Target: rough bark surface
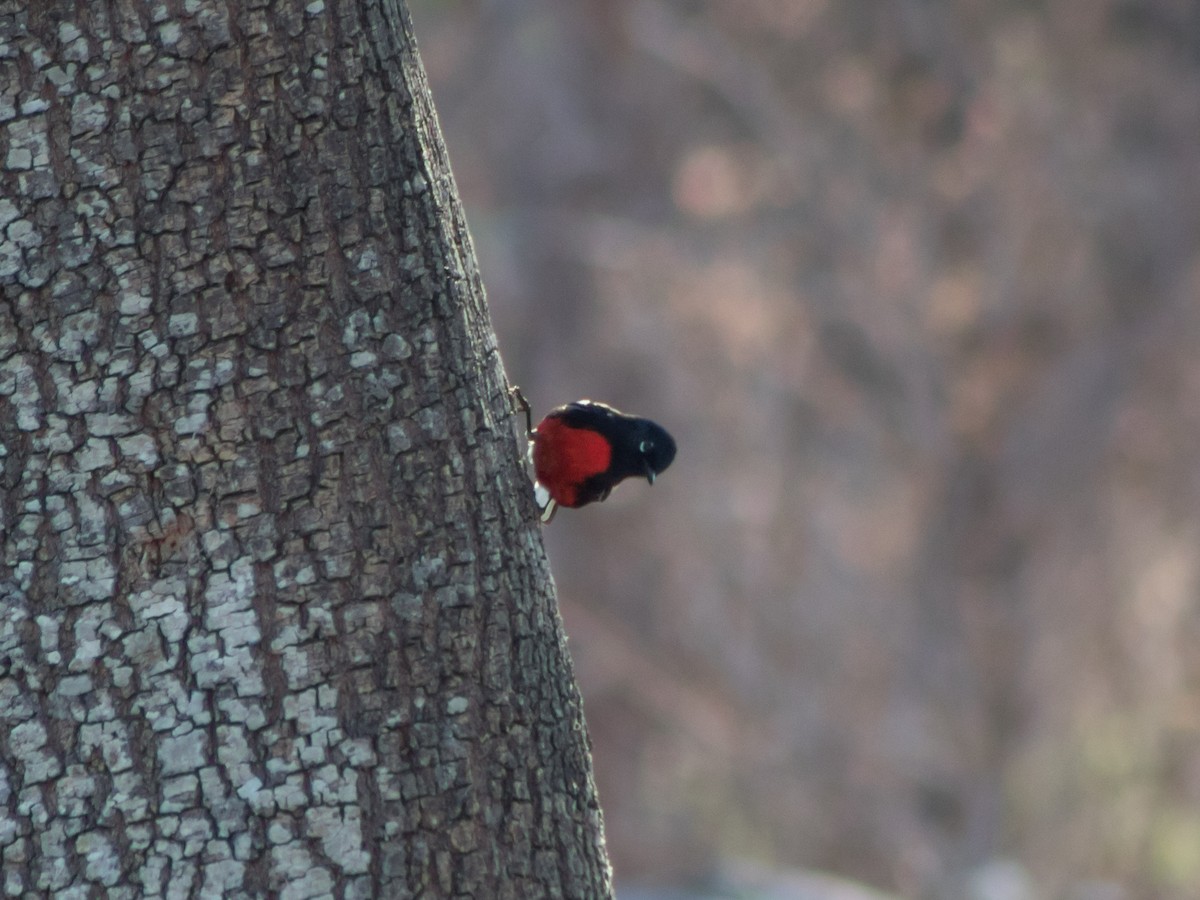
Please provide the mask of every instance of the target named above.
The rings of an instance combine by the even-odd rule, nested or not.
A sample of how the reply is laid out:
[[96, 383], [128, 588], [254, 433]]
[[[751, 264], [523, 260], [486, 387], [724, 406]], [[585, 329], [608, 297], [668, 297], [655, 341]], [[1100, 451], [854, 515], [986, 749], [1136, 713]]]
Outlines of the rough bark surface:
[[5, 893], [128, 896], [605, 896], [611, 893], [585, 731], [483, 294], [405, 10], [392, 0], [325, 0], [54, 3], [0, 2], [0, 852]]

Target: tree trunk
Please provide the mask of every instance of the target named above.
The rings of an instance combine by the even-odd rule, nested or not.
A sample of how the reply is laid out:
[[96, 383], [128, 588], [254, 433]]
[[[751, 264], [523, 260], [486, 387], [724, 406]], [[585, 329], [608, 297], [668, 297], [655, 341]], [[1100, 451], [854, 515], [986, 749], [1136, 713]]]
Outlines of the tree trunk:
[[161, 895], [588, 897], [612, 894], [585, 729], [483, 292], [405, 10], [392, 0], [324, 0], [61, 3], [0, 2], [0, 539], [0, 851], [6, 893]]

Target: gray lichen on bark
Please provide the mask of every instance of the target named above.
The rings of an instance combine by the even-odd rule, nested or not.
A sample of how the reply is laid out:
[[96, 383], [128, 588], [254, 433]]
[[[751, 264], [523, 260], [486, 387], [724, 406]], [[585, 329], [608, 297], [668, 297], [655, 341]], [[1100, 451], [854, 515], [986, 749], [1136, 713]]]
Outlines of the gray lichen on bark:
[[605, 896], [611, 891], [582, 718], [480, 283], [406, 14], [395, 2], [115, 2], [99, 4], [0, 2], [0, 854], [5, 892], [322, 896]]

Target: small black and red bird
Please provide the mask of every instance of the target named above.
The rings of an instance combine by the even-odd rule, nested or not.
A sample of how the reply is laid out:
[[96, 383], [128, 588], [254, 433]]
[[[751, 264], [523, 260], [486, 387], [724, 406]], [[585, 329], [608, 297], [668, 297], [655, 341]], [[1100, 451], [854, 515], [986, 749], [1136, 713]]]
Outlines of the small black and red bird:
[[[543, 521], [549, 522], [558, 506], [576, 508], [605, 499], [619, 482], [630, 477], [645, 477], [650, 483], [671, 464], [676, 453], [676, 444], [668, 432], [655, 422], [623, 413], [608, 405], [588, 400], [582, 400], [552, 409], [529, 434], [532, 457]], [[528, 405], [517, 392], [517, 398], [530, 422]]]

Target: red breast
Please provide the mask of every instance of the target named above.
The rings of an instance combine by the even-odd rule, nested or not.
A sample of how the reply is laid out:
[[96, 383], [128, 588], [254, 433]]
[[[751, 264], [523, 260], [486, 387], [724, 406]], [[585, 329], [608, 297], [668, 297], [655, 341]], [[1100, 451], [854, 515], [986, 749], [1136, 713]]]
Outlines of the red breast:
[[549, 415], [538, 425], [533, 435], [533, 462], [537, 480], [557, 503], [565, 507], [576, 507], [579, 501], [578, 490], [582, 482], [607, 470], [612, 457], [612, 448], [608, 440], [598, 432], [587, 428], [574, 428], [561, 421], [557, 416]]

